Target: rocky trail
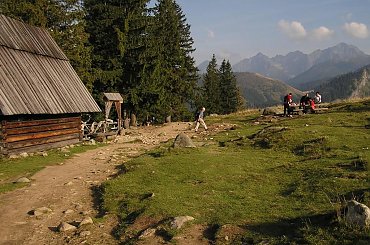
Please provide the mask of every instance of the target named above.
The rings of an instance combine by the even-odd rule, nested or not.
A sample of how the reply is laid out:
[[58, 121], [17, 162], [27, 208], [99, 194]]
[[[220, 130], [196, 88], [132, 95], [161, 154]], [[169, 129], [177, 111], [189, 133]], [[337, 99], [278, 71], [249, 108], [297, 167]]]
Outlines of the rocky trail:
[[[120, 165], [129, 159], [157, 146], [161, 143], [173, 138], [181, 132], [192, 133], [188, 123], [173, 123], [158, 127], [153, 126], [130, 130], [129, 134], [121, 136], [111, 143], [99, 148], [75, 155], [61, 164], [47, 167], [32, 176], [30, 185], [20, 189], [0, 195], [0, 244], [118, 244], [112, 235], [112, 229], [118, 222], [112, 217], [108, 217], [102, 222], [95, 222], [91, 224], [93, 218], [98, 217], [96, 194], [101, 183], [117, 174]], [[76, 228], [72, 227], [58, 227], [63, 221], [80, 227], [73, 233], [57, 232], [61, 229]]]

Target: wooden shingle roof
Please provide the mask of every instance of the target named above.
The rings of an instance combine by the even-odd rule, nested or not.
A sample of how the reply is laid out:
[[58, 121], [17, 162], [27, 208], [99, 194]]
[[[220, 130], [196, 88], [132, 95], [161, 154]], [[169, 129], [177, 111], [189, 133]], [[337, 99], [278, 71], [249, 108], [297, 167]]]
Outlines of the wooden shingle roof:
[[0, 115], [39, 114], [58, 114], [92, 112], [99, 112], [100, 109], [72, 67], [67, 58], [47, 31], [41, 28], [34, 27], [13, 19], [0, 15]]
[[116, 101], [123, 102], [123, 99], [120, 93], [104, 93], [104, 96], [106, 100], [111, 101]]

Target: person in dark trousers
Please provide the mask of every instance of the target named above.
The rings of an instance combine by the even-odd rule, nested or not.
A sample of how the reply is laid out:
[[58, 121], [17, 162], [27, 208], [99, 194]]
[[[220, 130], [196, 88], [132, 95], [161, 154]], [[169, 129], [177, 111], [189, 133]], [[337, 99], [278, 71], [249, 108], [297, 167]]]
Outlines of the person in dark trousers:
[[204, 130], [208, 130], [208, 129], [204, 121], [204, 115], [205, 107], [202, 107], [198, 112], [196, 115], [195, 121], [196, 123], [195, 132], [197, 132], [200, 124], [202, 124], [202, 126], [206, 129]]
[[290, 110], [290, 105], [292, 102], [292, 93], [287, 94], [284, 98], [284, 116], [288, 115], [289, 116], [291, 111]]
[[299, 108], [303, 109], [303, 110], [307, 109], [305, 108], [310, 105], [310, 96], [309, 98], [308, 93], [306, 93], [306, 94], [302, 96], [300, 100], [300, 104]]

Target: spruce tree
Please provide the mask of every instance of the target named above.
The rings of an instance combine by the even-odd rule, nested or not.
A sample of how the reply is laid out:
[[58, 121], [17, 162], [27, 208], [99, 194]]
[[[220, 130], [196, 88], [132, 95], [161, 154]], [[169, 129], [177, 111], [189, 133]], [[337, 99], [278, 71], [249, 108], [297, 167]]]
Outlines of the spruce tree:
[[152, 33], [152, 37], [156, 41], [157, 47], [157, 54], [156, 69], [161, 72], [156, 74], [160, 76], [156, 79], [162, 84], [164, 93], [162, 103], [163, 113], [182, 119], [182, 117], [189, 113], [188, 106], [193, 103], [197, 78], [195, 62], [191, 55], [194, 50], [193, 45], [194, 42], [190, 34], [190, 26], [186, 23], [186, 19], [179, 5], [173, 0], [159, 0], [154, 9], [155, 26]]
[[204, 74], [203, 83], [203, 97], [202, 99], [204, 104], [200, 106], [205, 106], [209, 114], [210, 113], [222, 113], [221, 103], [220, 96], [221, 98], [220, 79], [220, 75], [219, 71], [217, 67], [217, 61], [215, 55], [213, 55], [213, 56], [207, 67], [207, 70], [205, 76]]
[[105, 1], [95, 0], [85, 0], [84, 2], [87, 14], [86, 16], [87, 26], [87, 30], [89, 34], [89, 41], [93, 48], [93, 53], [92, 57], [93, 63], [92, 67], [94, 76], [94, 96], [102, 105], [103, 98], [102, 92], [116, 92], [118, 85], [123, 83], [123, 65], [121, 60], [124, 54], [125, 34], [125, 29], [127, 26], [125, 22], [125, 9], [120, 0]]
[[223, 114], [228, 114], [234, 112], [236, 112], [240, 107], [242, 103], [239, 90], [236, 84], [236, 78], [234, 74], [233, 75], [232, 67], [229, 61], [223, 60], [223, 61], [219, 70], [220, 74], [220, 86], [221, 94], [222, 96], [220, 98], [222, 107], [221, 112]]

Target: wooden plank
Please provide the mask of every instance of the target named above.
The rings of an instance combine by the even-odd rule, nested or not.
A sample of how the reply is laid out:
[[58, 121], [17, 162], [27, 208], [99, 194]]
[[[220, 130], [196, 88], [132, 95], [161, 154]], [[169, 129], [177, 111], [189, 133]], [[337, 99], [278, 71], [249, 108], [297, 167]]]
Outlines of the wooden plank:
[[39, 139], [34, 140], [34, 139], [17, 142], [9, 143], [6, 144], [6, 148], [10, 150], [28, 147], [32, 146], [41, 145], [52, 143], [69, 140], [75, 139], [79, 139], [79, 134], [71, 134], [69, 135], [64, 135], [51, 137]]
[[60, 118], [50, 119], [35, 120], [25, 121], [7, 121], [4, 123], [4, 127], [7, 129], [13, 128], [24, 127], [41, 125], [45, 125], [52, 124], [70, 122], [77, 122], [81, 123], [81, 117], [79, 116], [77, 117]]
[[74, 128], [75, 129], [80, 127], [81, 123], [79, 122], [68, 122], [64, 123], [50, 124], [44, 125], [25, 127], [13, 128], [4, 130], [6, 136], [14, 135], [18, 135], [32, 133], [50, 131], [52, 131], [64, 129], [70, 129]]
[[11, 150], [6, 150], [6, 154], [10, 155], [11, 154], [18, 154], [24, 152], [33, 152], [46, 150], [54, 148], [62, 147], [67, 145], [76, 144], [80, 142], [79, 139], [73, 139], [69, 140], [58, 142], [41, 145], [32, 146], [28, 147], [15, 149]]
[[6, 137], [5, 142], [8, 143], [26, 140], [37, 139], [50, 137], [64, 135], [72, 134], [76, 133], [80, 133], [80, 130], [78, 129], [66, 129], [64, 130], [60, 130], [52, 131], [37, 133], [33, 133], [21, 135], [15, 135]]

